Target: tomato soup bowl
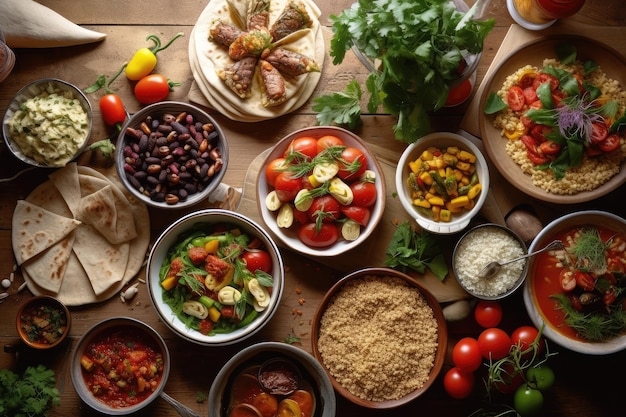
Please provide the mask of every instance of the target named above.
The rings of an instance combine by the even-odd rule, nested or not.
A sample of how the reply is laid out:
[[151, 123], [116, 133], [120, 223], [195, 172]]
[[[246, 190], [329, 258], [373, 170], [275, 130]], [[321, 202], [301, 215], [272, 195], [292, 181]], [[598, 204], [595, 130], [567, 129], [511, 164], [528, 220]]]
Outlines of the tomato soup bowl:
[[[190, 213], [180, 218], [167, 227], [156, 240], [149, 254], [146, 271], [146, 281], [151, 301], [161, 321], [176, 334], [186, 340], [204, 346], [223, 346], [238, 343], [255, 334], [268, 324], [278, 308], [284, 286], [284, 267], [282, 257], [278, 248], [267, 232], [258, 223], [243, 215], [229, 210], [219, 209], [205, 209]], [[206, 335], [197, 330], [190, 327], [178, 317], [171, 307], [163, 299], [164, 289], [160, 281], [159, 273], [170, 249], [179, 242], [182, 235], [206, 226], [217, 226], [226, 224], [230, 225], [251, 238], [258, 239], [271, 260], [271, 268], [269, 273], [272, 277], [273, 285], [270, 292], [269, 304], [249, 323], [229, 332]]]
[[[324, 296], [316, 311], [312, 322], [311, 339], [313, 354], [328, 375], [336, 392], [352, 403], [365, 408], [382, 410], [396, 408], [411, 402], [424, 394], [436, 381], [442, 369], [446, 355], [448, 336], [446, 322], [440, 305], [434, 295], [413, 278], [408, 275], [390, 268], [369, 267], [351, 272], [338, 281]], [[390, 390], [412, 379], [416, 375], [420, 375], [421, 385], [405, 387], [393, 394], [394, 398], [386, 398]], [[377, 393], [373, 385], [385, 380], [386, 386]], [[397, 364], [395, 368], [382, 365], [389, 362]], [[405, 370], [406, 374], [400, 377], [400, 369]], [[359, 318], [360, 323], [355, 323], [355, 318]], [[382, 397], [374, 399], [374, 394]], [[400, 294], [412, 294], [406, 297]], [[347, 387], [348, 382], [354, 387]], [[386, 377], [378, 377], [387, 373]]]
[[[543, 271], [542, 265], [546, 264], [539, 255], [530, 259], [528, 273], [523, 290], [524, 304], [530, 318], [537, 328], [544, 326], [543, 333], [548, 339], [567, 349], [585, 354], [596, 355], [610, 354], [626, 349], [626, 332], [620, 335], [602, 342], [592, 342], [576, 337], [563, 321], [563, 316], [561, 312], [556, 310], [553, 305], [546, 302], [551, 294], [560, 292], [560, 285], [557, 281], [553, 286], [543, 286], [550, 282], [559, 280], [549, 279], [550, 273]], [[529, 248], [529, 252], [542, 248], [556, 238], [560, 238], [567, 231], [582, 226], [594, 226], [605, 229], [605, 236], [626, 235], [626, 219], [608, 212], [596, 210], [585, 210], [568, 214], [554, 220], [545, 226], [532, 242]], [[544, 288], [539, 289], [539, 283]]]
[[[170, 355], [166, 344], [162, 337], [152, 328], [146, 324], [136, 319], [128, 317], [113, 317], [104, 320], [94, 325], [81, 337], [71, 359], [71, 377], [74, 388], [83, 402], [94, 410], [104, 415], [128, 415], [133, 414], [145, 408], [158, 397], [165, 394], [163, 390], [168, 378], [170, 369]], [[97, 354], [97, 349], [106, 349], [106, 344], [119, 341], [128, 346], [148, 346], [145, 350], [149, 362], [159, 363], [157, 376], [152, 386], [148, 388], [150, 380], [146, 384], [146, 394], [141, 397], [134, 395], [140, 400], [136, 403], [122, 406], [113, 404], [114, 398], [100, 399], [93, 393], [89, 386], [90, 373], [84, 370], [86, 366]], [[134, 361], [133, 351], [127, 356]], [[96, 371], [98, 365], [93, 365], [93, 375]], [[92, 347], [95, 351], [92, 358]], [[121, 393], [116, 399], [122, 398]]]
[[32, 348], [45, 350], [53, 348], [61, 344], [66, 338], [70, 331], [71, 323], [71, 315], [68, 307], [59, 300], [51, 296], [44, 295], [31, 298], [24, 303], [20, 308], [16, 317], [16, 325], [19, 336], [23, 343]]
[[[301, 382], [296, 390], [303, 390], [309, 392], [313, 398], [314, 407], [301, 407], [301, 416], [334, 417], [336, 412], [336, 395], [330, 380], [322, 367], [314, 357], [300, 347], [281, 342], [261, 342], [249, 346], [243, 349], [230, 358], [217, 374], [210, 388], [208, 400], [210, 417], [226, 417], [235, 400], [230, 397], [236, 392], [242, 392], [242, 374], [249, 373], [248, 377], [252, 384], [245, 384], [248, 389], [254, 389], [259, 393], [264, 392], [255, 376], [259, 367], [268, 361], [285, 360], [295, 366], [300, 372]], [[275, 396], [275, 407], [284, 399], [294, 398], [289, 394]]]
[[[399, 199], [405, 211], [414, 218], [420, 227], [433, 233], [442, 234], [452, 234], [461, 231], [467, 227], [471, 221], [480, 211], [487, 197], [490, 181], [488, 164], [480, 148], [482, 146], [478, 140], [472, 140], [457, 134], [446, 132], [435, 132], [418, 139], [406, 148], [400, 158], [396, 169], [395, 180], [396, 191]], [[481, 191], [472, 199], [473, 203], [470, 209], [463, 207], [457, 212], [452, 211], [450, 221], [441, 220], [436, 221], [432, 214], [432, 208], [416, 206], [409, 190], [408, 180], [412, 171], [409, 164], [415, 162], [429, 147], [435, 147], [443, 151], [448, 147], [454, 147], [472, 153], [476, 158], [474, 168], [481, 186]], [[457, 183], [460, 188], [461, 183]], [[426, 184], [425, 188], [429, 188]]]
[[[342, 254], [357, 247], [371, 236], [383, 215], [386, 198], [386, 187], [382, 169], [374, 154], [368, 148], [365, 142], [360, 137], [349, 131], [340, 127], [320, 126], [300, 129], [289, 134], [277, 142], [268, 152], [262, 163], [256, 182], [256, 200], [261, 217], [271, 234], [280, 244], [296, 252], [312, 257], [330, 257]], [[273, 211], [269, 209], [265, 199], [274, 188], [269, 184], [265, 173], [269, 165], [278, 158], [283, 157], [286, 151], [295, 139], [302, 138], [317, 140], [325, 136], [335, 137], [340, 139], [345, 147], [360, 150], [365, 156], [367, 160], [366, 169], [373, 174], [376, 198], [375, 202], [367, 207], [369, 221], [360, 227], [359, 235], [353, 240], [343, 238], [339, 222], [334, 222], [338, 239], [331, 244], [307, 245], [300, 239], [299, 234], [303, 226], [296, 215], [290, 227], [279, 227], [277, 220], [280, 215], [280, 209]], [[354, 184], [359, 182], [358, 177], [345, 180], [345, 184]], [[298, 214], [293, 202], [287, 202], [281, 206], [291, 206], [294, 214]], [[310, 218], [302, 221], [311, 224]], [[355, 206], [355, 202], [347, 206]], [[345, 208], [340, 205], [341, 210]]]

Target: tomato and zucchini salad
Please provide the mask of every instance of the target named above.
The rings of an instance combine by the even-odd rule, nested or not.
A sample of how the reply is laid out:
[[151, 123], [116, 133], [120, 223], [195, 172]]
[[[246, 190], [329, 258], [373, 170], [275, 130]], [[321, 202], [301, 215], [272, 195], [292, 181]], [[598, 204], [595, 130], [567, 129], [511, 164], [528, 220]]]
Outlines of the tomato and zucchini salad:
[[374, 206], [377, 200], [376, 173], [368, 169], [368, 158], [364, 151], [354, 146], [347, 146], [341, 138], [333, 135], [319, 137], [301, 136], [294, 139], [285, 150], [281, 156], [270, 161], [265, 168], [265, 176], [269, 189], [265, 201], [266, 208], [275, 214], [278, 227], [296, 231], [299, 240], [310, 247], [320, 248], [331, 246], [342, 238], [347, 241], [355, 240], [360, 236], [362, 229], [368, 226]]
[[408, 163], [409, 174], [406, 182], [413, 204], [417, 210], [436, 221], [450, 222], [454, 216], [471, 210], [475, 206], [476, 201], [482, 190], [482, 186], [476, 168], [476, 156], [471, 152], [452, 146], [441, 148], [432, 146], [424, 150], [415, 160]]
[[131, 326], [104, 332], [93, 339], [84, 350], [80, 360], [84, 380], [89, 390], [97, 399], [111, 407], [118, 408], [131, 406], [142, 402], [154, 392], [161, 382], [165, 366], [163, 355], [152, 338]]
[[625, 272], [626, 258], [626, 234], [601, 226], [580, 225], [561, 232], [554, 237], [563, 241], [565, 245], [564, 249], [545, 252], [538, 255], [532, 272], [534, 298], [542, 314], [549, 325], [565, 335], [576, 340], [597, 342], [607, 340], [623, 334], [626, 330], [626, 276]]
[[272, 266], [272, 259], [267, 249], [258, 237], [251, 236], [241, 231], [238, 227], [228, 224], [202, 224], [183, 234], [167, 253], [159, 272], [159, 276], [163, 300], [186, 326], [207, 335], [232, 332], [251, 323], [269, 306], [273, 287]]
[[38, 344], [44, 344], [49, 345], [55, 343], [65, 332], [67, 328], [67, 317], [63, 309], [50, 303], [44, 301], [40, 301], [24, 308], [20, 315], [20, 326], [21, 330], [30, 342]]

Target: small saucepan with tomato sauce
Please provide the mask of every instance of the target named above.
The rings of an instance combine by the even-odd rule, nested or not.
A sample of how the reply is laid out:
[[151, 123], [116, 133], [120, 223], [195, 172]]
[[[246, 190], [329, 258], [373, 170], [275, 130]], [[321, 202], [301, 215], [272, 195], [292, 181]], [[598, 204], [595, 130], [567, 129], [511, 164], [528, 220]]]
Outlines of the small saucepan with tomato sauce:
[[16, 319], [17, 330], [21, 339], [27, 346], [37, 349], [48, 349], [60, 345], [70, 331], [71, 317], [69, 310], [62, 302], [50, 296], [37, 296], [30, 299], [23, 304], [19, 310]]
[[[178, 410], [186, 407], [172, 399], [163, 392], [170, 370], [170, 355], [164, 340], [153, 328], [138, 320], [127, 317], [114, 317], [99, 322], [86, 332], [79, 342], [74, 352], [71, 364], [71, 376], [73, 385], [83, 402], [98, 412], [108, 415], [127, 415], [135, 413], [152, 403], [157, 397], [161, 396]], [[198, 415], [192, 411], [184, 415]]]

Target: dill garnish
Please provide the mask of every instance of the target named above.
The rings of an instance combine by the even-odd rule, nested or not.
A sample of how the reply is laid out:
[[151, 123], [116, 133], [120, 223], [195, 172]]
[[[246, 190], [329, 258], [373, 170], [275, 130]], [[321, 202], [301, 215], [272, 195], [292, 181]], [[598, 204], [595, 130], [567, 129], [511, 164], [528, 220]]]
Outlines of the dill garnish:
[[574, 245], [570, 246], [567, 250], [576, 260], [576, 268], [582, 271], [590, 272], [605, 273], [607, 265], [605, 250], [611, 242], [603, 242], [597, 229], [593, 227], [589, 227], [582, 230]]

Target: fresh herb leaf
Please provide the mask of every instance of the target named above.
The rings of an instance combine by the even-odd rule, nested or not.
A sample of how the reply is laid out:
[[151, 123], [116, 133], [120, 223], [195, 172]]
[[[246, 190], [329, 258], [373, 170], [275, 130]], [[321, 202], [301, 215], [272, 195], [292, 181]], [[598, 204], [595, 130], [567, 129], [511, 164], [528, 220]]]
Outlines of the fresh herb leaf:
[[408, 221], [398, 226], [387, 249], [386, 254], [385, 265], [398, 270], [402, 272], [406, 272], [410, 269], [423, 274], [428, 267], [441, 281], [448, 275], [448, 268], [439, 246], [433, 235], [424, 230], [420, 233], [413, 230]]
[[558, 302], [558, 307], [565, 313], [565, 321], [570, 327], [576, 331], [578, 335], [586, 340], [594, 342], [604, 341], [621, 335], [626, 329], [626, 311], [622, 310], [621, 305], [617, 306], [607, 306], [608, 313], [594, 312], [583, 313], [577, 310], [573, 307], [566, 295], [562, 294], [555, 294], [550, 296]]
[[562, 64], [566, 65], [574, 63], [576, 60], [577, 55], [577, 51], [575, 46], [571, 44], [562, 44], [555, 47], [555, 52], [557, 57]]
[[207, 393], [202, 391], [198, 391], [197, 393], [196, 391], [196, 402], [199, 403], [203, 403], [208, 399], [208, 395]]
[[294, 334], [295, 333], [290, 333], [285, 339], [284, 341], [285, 343], [290, 344], [301, 343], [301, 338]]
[[0, 414], [8, 416], [20, 416], [41, 417], [45, 416], [47, 412], [52, 405], [59, 405], [60, 399], [59, 391], [56, 387], [55, 372], [43, 365], [39, 365], [35, 367], [27, 367], [22, 375], [18, 375], [7, 369], [0, 370]]
[[343, 92], [334, 93], [321, 96], [313, 99], [314, 104], [312, 108], [314, 111], [318, 112], [317, 116], [318, 124], [323, 125], [331, 125], [336, 124], [342, 126], [346, 126], [352, 130], [356, 129], [361, 123], [361, 111], [360, 102], [362, 97], [362, 93], [360, 85], [356, 80], [352, 80], [345, 88]]
[[508, 104], [503, 101], [495, 92], [491, 92], [488, 96], [486, 102], [485, 101], [484, 113], [489, 115], [494, 114], [498, 112], [507, 108]]

